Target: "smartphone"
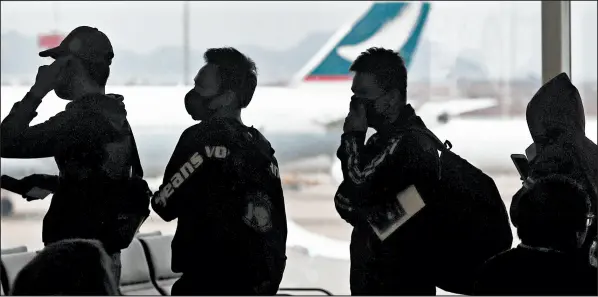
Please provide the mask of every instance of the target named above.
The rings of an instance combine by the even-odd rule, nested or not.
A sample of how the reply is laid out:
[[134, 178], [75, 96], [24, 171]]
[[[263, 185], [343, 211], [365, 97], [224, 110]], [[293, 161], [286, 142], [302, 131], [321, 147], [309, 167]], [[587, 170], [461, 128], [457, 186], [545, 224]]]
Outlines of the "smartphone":
[[528, 161], [532, 161], [536, 156], [536, 147], [535, 143], [533, 143], [525, 150], [525, 154], [527, 157]]
[[37, 187], [34, 187], [30, 189], [22, 196], [25, 198], [29, 201], [36, 200], [41, 200], [52, 194], [52, 191], [51, 191]]
[[511, 158], [522, 180], [526, 180], [529, 175], [529, 169], [530, 171], [528, 160], [526, 156], [527, 155], [519, 154], [511, 154]]

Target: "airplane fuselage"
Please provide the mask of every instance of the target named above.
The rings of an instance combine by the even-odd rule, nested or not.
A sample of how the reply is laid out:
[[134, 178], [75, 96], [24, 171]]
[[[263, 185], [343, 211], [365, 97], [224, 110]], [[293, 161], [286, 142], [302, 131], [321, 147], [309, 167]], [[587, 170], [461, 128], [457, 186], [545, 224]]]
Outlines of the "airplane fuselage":
[[[276, 156], [282, 169], [285, 170], [285, 164], [299, 160], [323, 155], [331, 156], [338, 145], [339, 135], [327, 131], [320, 123], [343, 116], [348, 106], [350, 96], [348, 88], [342, 88], [346, 92], [339, 92], [340, 88], [282, 88], [258, 87], [250, 106], [244, 110], [242, 117], [245, 124], [261, 130], [276, 151]], [[109, 92], [124, 95], [128, 120], [134, 133], [139, 150], [140, 158], [146, 174], [151, 177], [161, 176], [182, 132], [189, 127], [196, 124], [186, 112], [183, 103], [184, 96], [191, 87], [109, 87]], [[19, 159], [2, 159], [2, 173], [19, 177], [34, 173], [56, 173], [56, 166], [51, 158], [23, 160]], [[40, 123], [64, 109], [68, 101], [59, 99], [52, 91], [44, 99], [38, 110], [38, 116], [33, 120], [32, 125]], [[2, 119], [6, 116], [15, 102], [23, 98], [29, 88], [24, 87], [2, 87], [1, 103]], [[331, 164], [325, 164], [319, 170], [328, 170]]]

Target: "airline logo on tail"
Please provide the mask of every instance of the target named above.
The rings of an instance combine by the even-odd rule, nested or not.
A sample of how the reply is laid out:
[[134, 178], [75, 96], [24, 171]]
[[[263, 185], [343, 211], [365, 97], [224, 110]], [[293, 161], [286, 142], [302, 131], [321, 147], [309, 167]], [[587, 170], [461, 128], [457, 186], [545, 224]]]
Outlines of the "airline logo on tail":
[[357, 21], [339, 30], [303, 70], [301, 74], [304, 81], [323, 81], [346, 80], [350, 78], [349, 68], [352, 62], [363, 52], [371, 47], [382, 47], [399, 51], [404, 59], [407, 67], [409, 67], [418, 44], [430, 11], [430, 4], [419, 2], [375, 2]]

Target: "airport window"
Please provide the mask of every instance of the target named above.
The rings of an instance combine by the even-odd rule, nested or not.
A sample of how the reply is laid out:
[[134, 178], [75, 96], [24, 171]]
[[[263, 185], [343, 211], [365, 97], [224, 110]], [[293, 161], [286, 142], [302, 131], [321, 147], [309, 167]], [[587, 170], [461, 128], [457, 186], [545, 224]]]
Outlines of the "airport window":
[[[20, 2], [2, 1], [2, 107], [3, 120], [15, 102], [22, 99], [34, 82], [37, 68], [52, 61], [38, 57], [38, 52], [56, 44], [75, 27], [82, 25], [97, 27], [111, 39], [115, 54], [105, 92], [123, 94], [146, 178], [154, 192], [162, 182], [164, 170], [182, 131], [195, 123], [185, 111], [184, 98], [196, 73], [204, 63], [203, 54], [207, 48], [233, 46], [253, 59], [258, 67], [258, 86], [251, 104], [243, 113], [245, 123], [259, 128], [275, 149], [284, 188], [289, 226], [288, 270], [305, 270], [286, 274], [298, 278], [284, 280], [296, 287], [321, 287], [336, 294], [349, 295], [348, 256], [351, 227], [339, 217], [331, 201], [340, 182], [336, 153], [348, 107], [338, 103], [351, 98], [349, 68], [352, 61], [365, 48], [376, 45], [400, 51], [408, 67], [408, 100], [437, 137], [452, 142], [454, 151], [493, 177], [508, 207], [512, 196], [521, 184], [508, 155], [525, 149], [531, 142], [525, 119], [525, 107], [541, 85], [541, 13], [539, 1], [472, 1], [390, 2], [341, 1], [291, 2], [204, 2], [200, 1], [122, 2]], [[596, 2], [573, 2], [573, 79], [585, 99], [586, 113], [596, 110]], [[3, 249], [26, 245], [31, 250], [41, 249], [42, 220], [52, 198], [31, 202], [2, 189], [1, 245]], [[54, 158], [24, 160], [2, 158], [2, 173], [19, 178], [35, 173], [57, 174]], [[66, 102], [50, 92], [41, 104], [34, 124], [45, 120], [64, 109]], [[153, 212], [141, 228], [142, 233], [157, 231], [171, 235], [176, 231], [176, 220], [166, 223]], [[321, 244], [319, 235], [334, 239]], [[376, 5], [390, 5], [389, 9], [375, 9]], [[311, 232], [319, 236], [302, 238]]]
[[586, 116], [596, 117], [597, 113], [597, 59], [598, 54], [597, 49], [597, 34], [596, 30], [597, 24], [597, 6], [595, 1], [571, 1], [571, 64], [571, 78], [578, 89], [584, 102], [584, 107]]

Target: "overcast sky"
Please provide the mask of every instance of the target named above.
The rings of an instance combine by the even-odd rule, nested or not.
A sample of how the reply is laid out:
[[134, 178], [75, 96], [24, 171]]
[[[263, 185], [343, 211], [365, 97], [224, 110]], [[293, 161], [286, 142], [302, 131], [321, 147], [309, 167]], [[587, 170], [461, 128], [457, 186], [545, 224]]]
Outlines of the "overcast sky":
[[[205, 48], [206, 44], [213, 46], [248, 44], [282, 50], [296, 45], [308, 35], [318, 31], [332, 32], [348, 21], [355, 19], [370, 3], [362, 1], [348, 1], [276, 2], [190, 1], [191, 46], [198, 49]], [[469, 52], [487, 65], [490, 72], [503, 71], [505, 61], [511, 60], [510, 69], [539, 68], [540, 30], [539, 24], [540, 2], [515, 3], [478, 1], [474, 2], [437, 2], [433, 1], [432, 10], [423, 38], [438, 44], [444, 60], [449, 64], [460, 53]], [[142, 52], [149, 52], [159, 46], [180, 46], [182, 42], [182, 20], [183, 2], [172, 1], [164, 2], [145, 1], [141, 2], [115, 1], [105, 2], [99, 1], [73, 2], [31, 1], [25, 2], [7, 1], [1, 3], [1, 29], [3, 33], [12, 30], [33, 36], [54, 30], [67, 32], [82, 24], [98, 27], [110, 37], [116, 50], [120, 48]], [[583, 67], [584, 76], [596, 77], [597, 36], [596, 29], [596, 1], [573, 3], [573, 67]]]
[[[143, 49], [150, 50], [157, 45], [180, 45], [182, 41], [182, 20], [183, 2], [175, 1], [161, 2], [157, 1], [131, 2], [126, 1], [96, 2], [36, 2], [12, 2], [2, 2], [2, 31], [15, 30], [35, 35], [39, 33], [56, 29], [67, 32], [78, 25], [86, 24], [100, 28], [111, 38], [115, 46], [142, 51]], [[368, 2], [269, 2], [189, 1], [190, 17], [191, 43], [197, 43], [200, 39], [211, 44], [225, 44], [233, 41], [237, 44], [258, 44], [268, 48], [281, 49], [291, 47], [313, 31], [333, 31], [346, 20], [347, 16], [358, 14], [367, 6]]]

